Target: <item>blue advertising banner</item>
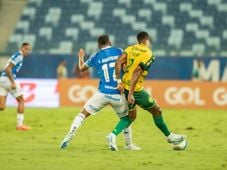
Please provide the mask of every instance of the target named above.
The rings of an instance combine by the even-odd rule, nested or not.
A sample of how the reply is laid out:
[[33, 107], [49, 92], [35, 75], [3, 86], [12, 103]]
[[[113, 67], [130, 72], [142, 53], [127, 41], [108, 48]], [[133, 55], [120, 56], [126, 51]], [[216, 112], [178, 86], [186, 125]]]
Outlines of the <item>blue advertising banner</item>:
[[[210, 81], [227, 81], [227, 57], [201, 57], [200, 59], [201, 61], [200, 68], [198, 68], [198, 64], [197, 62], [198, 58], [192, 57], [156, 57], [155, 61], [151, 66], [147, 79], [168, 80], [192, 80], [192, 73], [196, 71], [201, 76], [203, 80]], [[39, 55], [33, 54], [30, 56], [25, 58], [23, 66], [18, 76], [22, 78], [56, 78], [56, 70], [59, 63], [62, 59], [67, 61], [68, 78], [76, 78], [75, 72], [75, 68], [74, 66], [77, 61], [77, 57], [68, 55]], [[97, 76], [96, 71], [92, 69], [91, 73], [91, 77], [96, 78]]]
[[[209, 57], [197, 59], [197, 58], [190, 57], [184, 58], [186, 57], [159, 57], [161, 58], [156, 58], [156, 61], [151, 65], [150, 72], [148, 76], [149, 79], [157, 79], [174, 80], [172, 79], [188, 80], [192, 79], [192, 76], [193, 70], [197, 70], [200, 72], [200, 76], [204, 79], [202, 80], [211, 81], [227, 81], [227, 58], [225, 57], [214, 57], [216, 58]], [[199, 69], [198, 67], [198, 59], [201, 63]]]

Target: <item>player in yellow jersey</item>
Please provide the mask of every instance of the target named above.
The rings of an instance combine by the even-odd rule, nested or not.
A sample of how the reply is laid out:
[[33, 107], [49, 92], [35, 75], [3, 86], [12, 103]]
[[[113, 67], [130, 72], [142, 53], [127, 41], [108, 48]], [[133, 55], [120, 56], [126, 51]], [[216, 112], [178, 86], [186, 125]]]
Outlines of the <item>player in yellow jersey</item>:
[[[118, 85], [117, 87], [119, 91], [124, 92], [128, 101], [129, 107], [129, 114], [133, 120], [136, 118], [136, 105], [138, 105], [145, 110], [152, 114], [155, 124], [163, 133], [167, 137], [167, 141], [172, 144], [176, 145], [182, 142], [186, 139], [186, 136], [173, 133], [170, 132], [166, 124], [163, 119], [161, 109], [154, 99], [144, 90], [143, 83], [144, 79], [147, 75], [150, 67], [155, 58], [152, 52], [149, 48], [151, 44], [151, 38], [147, 32], [143, 31], [137, 34], [137, 38], [138, 44], [131, 46], [127, 47], [122, 55], [120, 56], [115, 65], [115, 69]], [[120, 73], [122, 68], [126, 68], [123, 70], [125, 71], [121, 81], [120, 77]]]

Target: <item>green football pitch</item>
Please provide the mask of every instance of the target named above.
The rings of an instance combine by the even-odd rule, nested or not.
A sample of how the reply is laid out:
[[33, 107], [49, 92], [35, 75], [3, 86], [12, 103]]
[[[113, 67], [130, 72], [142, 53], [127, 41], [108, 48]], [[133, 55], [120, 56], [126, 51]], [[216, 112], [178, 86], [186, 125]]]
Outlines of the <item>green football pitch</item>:
[[118, 135], [117, 143], [120, 151], [114, 152], [108, 149], [105, 137], [113, 128], [118, 120], [112, 109], [108, 107], [104, 109], [95, 116], [89, 117], [81, 127], [67, 149], [63, 150], [59, 150], [59, 144], [67, 132], [75, 115], [81, 110], [78, 108], [65, 107], [56, 109], [38, 108], [26, 108], [25, 124], [32, 126], [32, 130], [24, 132], [15, 130], [16, 108], [8, 108], [4, 111], [0, 113], [0, 170], [66, 170], [70, 169], [81, 170], [116, 170], [120, 169], [125, 170], [173, 170], [180, 169], [189, 170], [216, 170], [227, 169], [227, 110], [182, 110], [164, 109], [163, 113], [165, 120], [172, 132], [186, 134], [187, 136], [189, 145], [185, 151], [174, 151], [166, 141], [161, 132], [155, 127], [151, 116], [145, 111], [138, 109], [138, 116], [132, 126], [133, 132], [133, 140], [136, 145], [142, 147], [142, 151], [128, 151], [124, 149], [124, 140], [122, 134]]

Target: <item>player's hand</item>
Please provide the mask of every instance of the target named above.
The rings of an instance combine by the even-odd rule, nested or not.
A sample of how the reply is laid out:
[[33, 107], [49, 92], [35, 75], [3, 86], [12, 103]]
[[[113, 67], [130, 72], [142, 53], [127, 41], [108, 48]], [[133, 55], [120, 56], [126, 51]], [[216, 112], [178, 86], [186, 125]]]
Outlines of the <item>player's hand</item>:
[[130, 104], [134, 104], [135, 103], [135, 99], [133, 95], [134, 94], [129, 93], [128, 96], [128, 103]]
[[126, 72], [127, 68], [126, 64], [123, 64], [122, 67], [123, 72]]
[[78, 55], [79, 59], [83, 59], [85, 55], [85, 53], [84, 49], [81, 48], [78, 52]]
[[122, 83], [118, 83], [117, 88], [120, 92], [122, 95], [124, 92], [124, 87]]

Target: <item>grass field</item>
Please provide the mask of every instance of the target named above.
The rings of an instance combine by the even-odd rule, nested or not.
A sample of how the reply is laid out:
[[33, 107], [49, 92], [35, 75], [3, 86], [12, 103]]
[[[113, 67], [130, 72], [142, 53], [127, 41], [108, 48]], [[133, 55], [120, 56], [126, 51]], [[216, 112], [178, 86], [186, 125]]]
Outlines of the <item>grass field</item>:
[[119, 151], [115, 152], [108, 150], [105, 137], [113, 128], [118, 119], [111, 109], [107, 108], [100, 112], [95, 116], [87, 119], [69, 146], [66, 150], [60, 150], [59, 145], [67, 131], [74, 117], [78, 112], [80, 108], [65, 108], [56, 109], [32, 108], [26, 108], [26, 123], [32, 127], [31, 131], [25, 132], [15, 131], [15, 108], [7, 108], [4, 112], [0, 112], [0, 170], [69, 170], [67, 169], [87, 170], [91, 169], [96, 170], [110, 170], [114, 169], [131, 170], [149, 170], [153, 169], [158, 170], [186, 169], [197, 170], [216, 170], [227, 169], [227, 111], [181, 110], [164, 110], [164, 116], [167, 123], [172, 131], [182, 133], [187, 135], [189, 143], [188, 148], [184, 151], [174, 151], [166, 141], [164, 137], [154, 125], [150, 115], [144, 111], [140, 110], [137, 118], [133, 125], [133, 142], [142, 147], [142, 151], [128, 151], [124, 150], [124, 142], [122, 134], [118, 136], [118, 141]]

